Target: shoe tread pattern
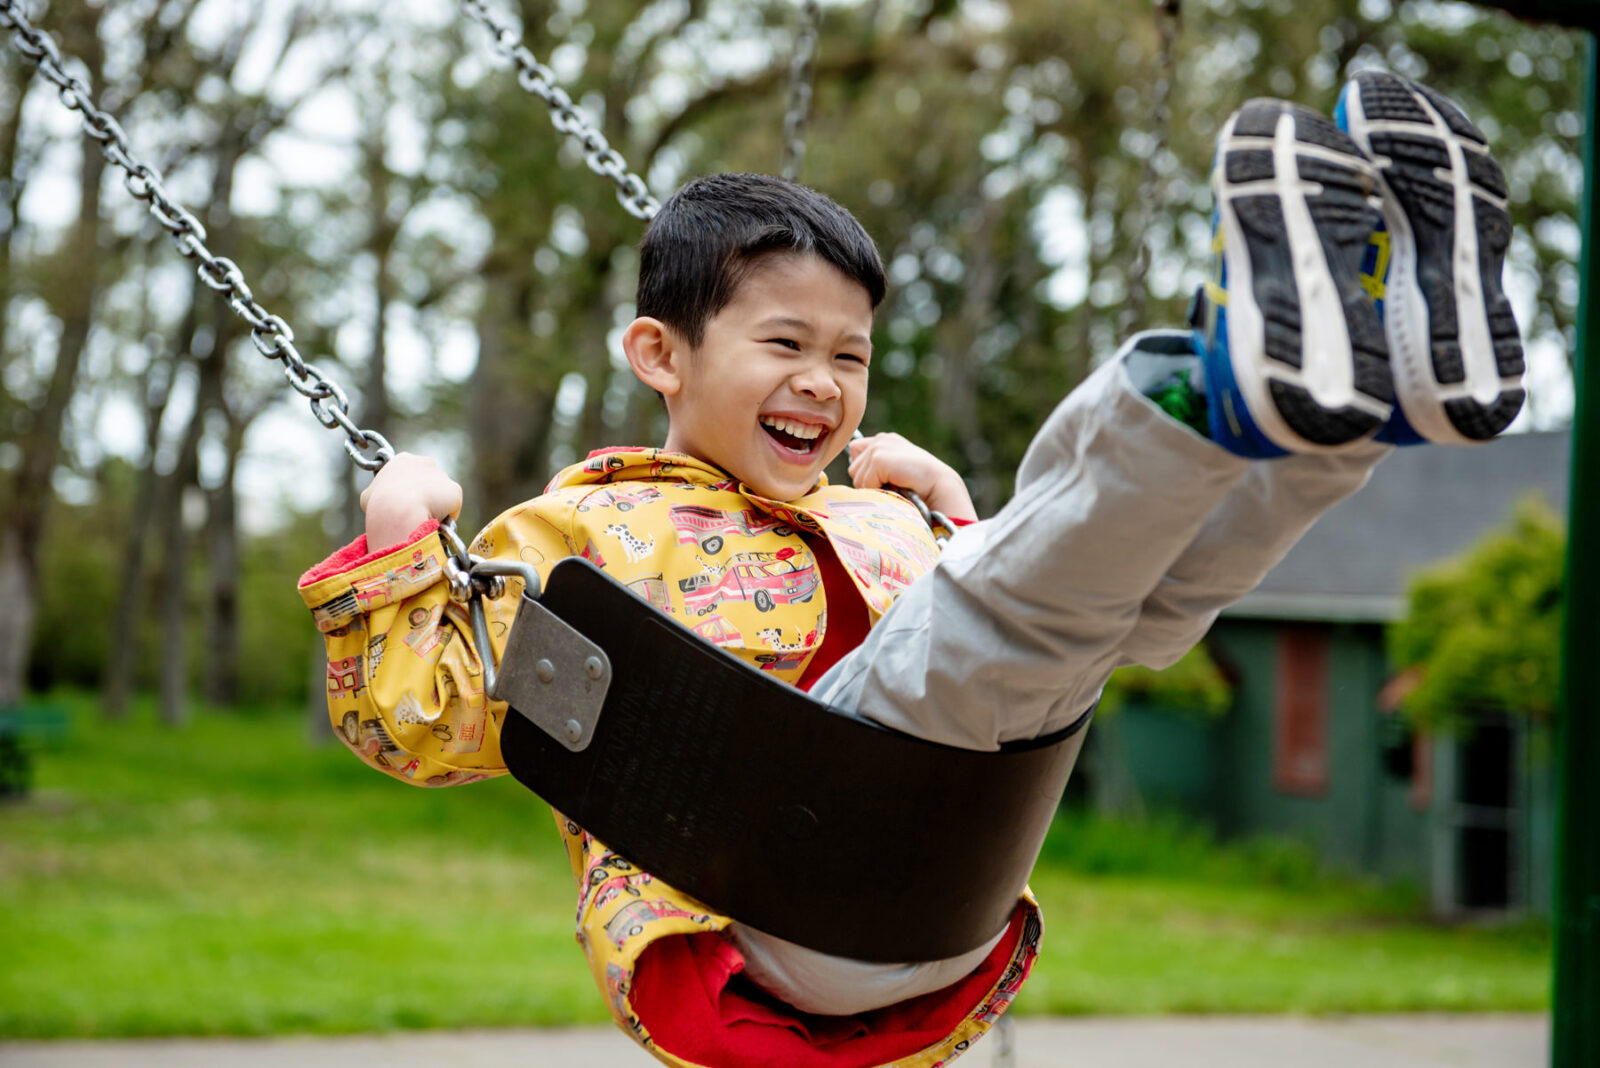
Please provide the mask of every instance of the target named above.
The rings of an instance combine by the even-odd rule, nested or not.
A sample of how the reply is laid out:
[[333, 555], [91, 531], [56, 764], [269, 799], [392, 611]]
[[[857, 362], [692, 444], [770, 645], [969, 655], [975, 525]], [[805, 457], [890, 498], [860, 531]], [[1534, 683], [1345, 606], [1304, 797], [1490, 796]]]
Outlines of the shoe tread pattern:
[[[1297, 176], [1311, 185], [1304, 197], [1340, 298], [1353, 351], [1355, 388], [1384, 403], [1392, 402], [1393, 390], [1382, 323], [1360, 283], [1360, 263], [1379, 214], [1369, 201], [1375, 182], [1354, 142], [1328, 118], [1281, 101], [1260, 100], [1247, 103], [1234, 121], [1234, 135], [1273, 136], [1279, 118], [1287, 108], [1294, 115], [1296, 142], [1350, 157], [1348, 166], [1323, 154], [1296, 154]], [[1263, 350], [1266, 358], [1300, 371], [1303, 366], [1303, 318], [1283, 204], [1276, 194], [1237, 195], [1232, 202], [1247, 246], [1251, 267], [1251, 292], [1263, 321]], [[1319, 446], [1341, 446], [1373, 433], [1384, 420], [1355, 408], [1325, 408], [1302, 386], [1269, 375], [1269, 393], [1279, 415], [1295, 434]], [[1224, 174], [1231, 183], [1274, 178], [1274, 156], [1267, 150], [1234, 149], [1224, 156]]]
[[1372, 176], [1365, 170], [1337, 165], [1321, 158], [1304, 156], [1297, 160], [1300, 177], [1320, 185], [1322, 191], [1307, 198], [1307, 204], [1333, 277], [1338, 286], [1348, 334], [1353, 352], [1356, 389], [1387, 404], [1394, 399], [1389, 365], [1387, 342], [1381, 319], [1360, 282], [1361, 265], [1379, 214], [1368, 199], [1373, 191]]
[[1482, 132], [1453, 101], [1427, 86], [1415, 83], [1415, 89], [1424, 96], [1444, 120], [1453, 133], [1480, 146], [1487, 146], [1487, 141]]
[[1497, 435], [1506, 429], [1518, 414], [1525, 400], [1525, 391], [1519, 387], [1504, 391], [1492, 404], [1483, 405], [1469, 398], [1458, 398], [1444, 401], [1444, 408], [1452, 424], [1465, 436], [1474, 440], [1486, 440]]
[[1427, 125], [1430, 118], [1406, 83], [1383, 72], [1368, 72], [1358, 73], [1355, 78], [1359, 91], [1362, 110], [1367, 119], [1375, 121], [1412, 122]]
[[1520, 376], [1525, 370], [1521, 340], [1513, 309], [1500, 284], [1503, 263], [1511, 238], [1511, 222], [1508, 214], [1499, 206], [1477, 199], [1474, 204], [1475, 223], [1478, 233], [1479, 269], [1484, 283], [1484, 297], [1490, 331], [1494, 346], [1497, 369], [1503, 377]]
[[1266, 356], [1299, 370], [1302, 362], [1300, 304], [1294, 280], [1292, 257], [1288, 245], [1282, 206], [1276, 196], [1264, 194], [1236, 198], [1233, 206], [1249, 249], [1253, 280], [1252, 295], [1261, 310], [1264, 328], [1264, 348]]
[[1343, 445], [1375, 432], [1385, 421], [1376, 416], [1350, 407], [1328, 409], [1319, 404], [1305, 388], [1277, 379], [1270, 379], [1269, 385], [1274, 404], [1285, 421], [1298, 433], [1315, 444], [1326, 446]]
[[1272, 153], [1267, 149], [1239, 149], [1227, 153], [1225, 157], [1226, 178], [1229, 182], [1238, 183], [1267, 180], [1274, 176], [1274, 165]]
[[[1435, 91], [1378, 71], [1357, 76], [1363, 113], [1371, 121], [1418, 123], [1416, 132], [1375, 131], [1369, 136], [1374, 154], [1380, 158], [1385, 179], [1408, 219], [1416, 246], [1416, 279], [1429, 312], [1429, 354], [1435, 381], [1444, 387], [1465, 382], [1466, 372], [1460, 346], [1453, 259], [1455, 232], [1455, 188], [1441, 173], [1452, 169], [1451, 153], [1416, 95], [1421, 95], [1438, 113], [1460, 145], [1468, 180], [1482, 195], [1472, 196], [1481, 290], [1498, 373], [1512, 379], [1524, 371], [1524, 355], [1514, 313], [1501, 285], [1504, 259], [1511, 237], [1510, 217], [1500, 203], [1508, 193], [1502, 169], [1487, 153], [1484, 135], [1453, 103]], [[1447, 419], [1466, 438], [1483, 441], [1505, 429], [1522, 405], [1525, 391], [1511, 387], [1486, 406], [1466, 397], [1442, 402]]]
[[1262, 99], [1248, 101], [1239, 111], [1234, 122], [1233, 132], [1235, 136], [1272, 137], [1275, 133], [1278, 115], [1282, 112], [1276, 101]]
[[1502, 200], [1507, 197], [1508, 191], [1502, 170], [1492, 158], [1485, 154], [1468, 150], [1464, 152], [1464, 159], [1469, 177], [1472, 182]]

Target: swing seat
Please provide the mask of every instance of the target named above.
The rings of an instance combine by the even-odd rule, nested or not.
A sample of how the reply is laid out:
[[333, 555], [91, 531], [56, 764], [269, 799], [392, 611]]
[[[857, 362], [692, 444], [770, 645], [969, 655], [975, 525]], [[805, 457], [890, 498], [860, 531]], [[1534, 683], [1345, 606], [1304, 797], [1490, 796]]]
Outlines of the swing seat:
[[[819, 951], [866, 961], [904, 962], [950, 958], [980, 946], [1007, 928], [1080, 749], [1093, 709], [1058, 733], [988, 752], [957, 749], [899, 734], [840, 713], [704, 642], [581, 557], [556, 563], [538, 599], [524, 595], [503, 654], [493, 694], [517, 709], [502, 724], [501, 748], [507, 767], [520, 782], [633, 863], [742, 924]], [[558, 664], [557, 645], [571, 650], [574, 632], [604, 651], [609, 674], [580, 651]], [[580, 707], [604, 690], [597, 716]]]

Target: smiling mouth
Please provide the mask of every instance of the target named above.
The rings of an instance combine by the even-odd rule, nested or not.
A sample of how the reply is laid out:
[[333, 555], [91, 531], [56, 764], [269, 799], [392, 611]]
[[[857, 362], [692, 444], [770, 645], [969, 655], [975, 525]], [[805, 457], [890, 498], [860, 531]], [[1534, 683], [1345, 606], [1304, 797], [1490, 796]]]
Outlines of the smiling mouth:
[[792, 420], [763, 417], [760, 421], [761, 428], [769, 437], [789, 451], [802, 455], [810, 455], [820, 447], [825, 431], [823, 427], [809, 424], [802, 424]]

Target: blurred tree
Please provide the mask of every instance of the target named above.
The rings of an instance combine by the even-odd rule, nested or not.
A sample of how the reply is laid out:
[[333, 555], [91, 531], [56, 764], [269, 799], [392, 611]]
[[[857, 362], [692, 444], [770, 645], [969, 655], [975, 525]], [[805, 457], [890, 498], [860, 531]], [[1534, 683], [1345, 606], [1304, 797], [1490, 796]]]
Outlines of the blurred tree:
[[[43, 301], [54, 321], [54, 361], [45, 390], [20, 410], [15, 440], [19, 455], [2, 497], [6, 508], [0, 515], [0, 603], [7, 607], [0, 615], [0, 705], [19, 698], [38, 600], [39, 551], [53, 501], [53, 483], [67, 410], [78, 384], [78, 371], [87, 345], [100, 283], [98, 254], [101, 243], [100, 191], [105, 162], [97, 151], [83, 151], [77, 177], [79, 212], [60, 245], [46, 251], [31, 264], [36, 296]], [[87, 67], [90, 77], [99, 82], [106, 58], [100, 38], [100, 8], [63, 6], [58, 18], [63, 38]]]
[[[881, 243], [893, 285], [878, 319], [868, 430], [894, 428], [948, 456], [968, 477], [983, 510], [999, 507], [1034, 426], [1131, 326], [1177, 325], [1207, 257], [1211, 144], [1224, 117], [1249, 95], [1284, 95], [1327, 110], [1349, 72], [1374, 63], [1426, 78], [1477, 115], [1507, 167], [1517, 231], [1511, 273], [1531, 301], [1530, 340], [1566, 349], [1575, 310], [1580, 57], [1576, 36], [1440, 0], [1185, 0], [1171, 58], [1170, 123], [1156, 115], [1166, 72], [1160, 11], [1101, 0], [858, 0], [824, 7], [804, 179], [852, 208]], [[615, 336], [629, 314], [639, 226], [550, 124], [547, 110], [491, 57], [483, 30], [434, 8], [236, 4], [199, 0], [104, 6], [57, 0], [41, 17], [86, 59], [104, 42], [105, 93], [145, 155], [163, 166], [268, 307], [295, 325], [299, 347], [351, 386], [363, 424], [445, 456], [469, 485], [468, 521], [538, 491], [553, 470], [597, 445], [661, 440], [661, 407], [618, 363]], [[239, 542], [237, 484], [243, 458], [284, 455], [289, 447], [260, 429], [263, 406], [295, 399], [239, 333], [236, 320], [165, 246], [131, 257], [126, 246], [157, 231], [113, 184], [104, 224], [28, 218], [46, 131], [4, 86], [26, 86], [26, 67], [8, 58], [0, 84], [0, 222], [0, 436], [5, 526], [41, 520], [58, 483], [105, 494], [90, 418], [49, 417], [53, 378], [95, 396], [98, 411], [133, 413], [116, 607], [109, 706], [118, 708], [137, 663], [138, 596], [153, 580], [146, 540], [171, 543], [160, 595], [171, 623], [198, 637], [205, 692], [226, 700], [252, 669], [234, 652], [259, 617], [241, 590], [264, 555]], [[661, 196], [697, 173], [778, 169], [796, 6], [788, 0], [659, 0], [635, 6], [525, 1], [517, 6], [528, 43]], [[306, 459], [309, 480], [337, 444], [297, 412]], [[166, 638], [168, 702], [192, 683], [182, 641]], [[113, 360], [55, 360], [77, 322]], [[91, 263], [124, 280], [77, 315]], [[185, 542], [203, 520], [203, 557], [190, 561]], [[28, 629], [16, 614], [3, 626], [16, 650]], [[96, 254], [59, 254], [87, 232]], [[331, 533], [344, 533], [355, 512], [347, 497]], [[97, 40], [79, 39], [82, 18], [100, 27]]]
[[1556, 707], [1559, 668], [1559, 641], [1566, 533], [1562, 519], [1537, 499], [1520, 504], [1511, 522], [1456, 559], [1422, 573], [1411, 585], [1406, 618], [1389, 629], [1388, 646], [1395, 666], [1415, 671], [1416, 684], [1402, 700], [1401, 707], [1409, 716], [1433, 729], [1459, 729], [1469, 724], [1474, 713], [1504, 711], [1548, 722]]

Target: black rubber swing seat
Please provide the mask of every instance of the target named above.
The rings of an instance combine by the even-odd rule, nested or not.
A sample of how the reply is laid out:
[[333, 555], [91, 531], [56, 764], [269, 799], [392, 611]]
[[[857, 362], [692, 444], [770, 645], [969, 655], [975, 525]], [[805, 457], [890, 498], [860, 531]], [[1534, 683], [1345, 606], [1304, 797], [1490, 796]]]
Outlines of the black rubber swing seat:
[[[548, 640], [518, 640], [539, 630], [545, 610], [601, 648], [610, 660], [609, 683], [597, 716], [580, 723], [559, 709], [505, 716], [500, 743], [508, 769], [519, 781], [628, 860], [738, 922], [803, 946], [864, 961], [895, 962], [949, 958], [980, 946], [1006, 928], [1082, 744], [1092, 709], [1060, 733], [990, 752], [957, 749], [905, 736], [842, 714], [704, 642], [586, 561], [573, 557], [555, 565], [538, 600], [524, 596], [501, 662], [496, 695], [529, 709], [559, 673], [583, 672], [547, 659]], [[599, 660], [579, 660], [598, 679]]]

